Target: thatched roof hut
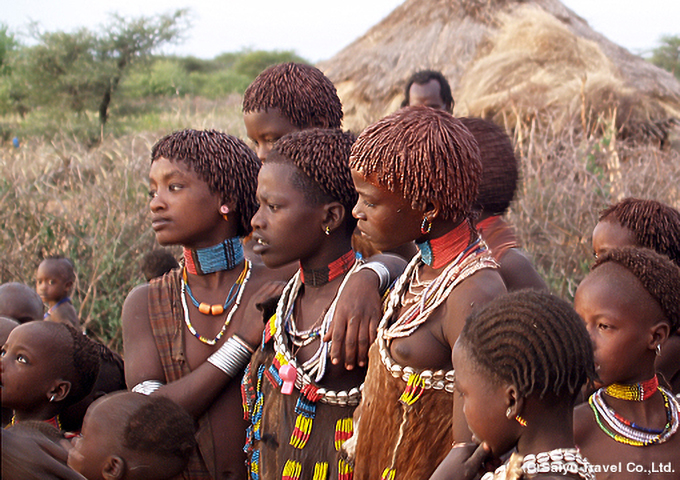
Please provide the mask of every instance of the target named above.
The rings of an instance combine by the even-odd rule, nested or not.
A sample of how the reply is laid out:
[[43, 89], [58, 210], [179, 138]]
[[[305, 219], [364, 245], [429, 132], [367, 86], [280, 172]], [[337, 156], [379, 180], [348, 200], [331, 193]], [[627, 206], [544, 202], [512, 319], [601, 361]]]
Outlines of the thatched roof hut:
[[630, 53], [591, 29], [585, 21], [557, 0], [407, 0], [360, 38], [319, 66], [336, 85], [345, 109], [345, 127], [357, 130], [397, 109], [403, 99], [403, 91], [407, 78], [418, 69], [439, 69], [450, 81], [456, 103], [454, 112], [457, 116], [470, 115], [492, 118], [511, 127], [517, 120], [524, 121], [537, 117], [548, 118], [552, 126], [566, 126], [570, 121], [589, 130], [600, 113], [617, 116], [617, 125], [624, 130], [633, 125], [653, 125], [669, 118], [680, 118], [680, 83], [669, 73]]

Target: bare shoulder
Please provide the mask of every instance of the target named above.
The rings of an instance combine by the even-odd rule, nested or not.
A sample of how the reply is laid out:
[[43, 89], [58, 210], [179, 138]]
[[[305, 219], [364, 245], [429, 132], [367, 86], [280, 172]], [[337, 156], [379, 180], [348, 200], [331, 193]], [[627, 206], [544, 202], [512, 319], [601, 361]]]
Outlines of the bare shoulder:
[[593, 413], [588, 403], [584, 402], [574, 408], [573, 419], [574, 417], [574, 432], [575, 442], [578, 444], [583, 444], [592, 434], [592, 433], [597, 426], [595, 422]]
[[127, 322], [128, 324], [141, 316], [148, 318], [148, 302], [149, 284], [141, 284], [131, 290], [125, 300], [123, 305], [122, 318], [121, 318], [124, 328]]
[[512, 248], [505, 253], [500, 260], [500, 273], [509, 291], [519, 290], [529, 288], [546, 291], [548, 290], [547, 284], [537, 271], [534, 265], [525, 252], [517, 248]]

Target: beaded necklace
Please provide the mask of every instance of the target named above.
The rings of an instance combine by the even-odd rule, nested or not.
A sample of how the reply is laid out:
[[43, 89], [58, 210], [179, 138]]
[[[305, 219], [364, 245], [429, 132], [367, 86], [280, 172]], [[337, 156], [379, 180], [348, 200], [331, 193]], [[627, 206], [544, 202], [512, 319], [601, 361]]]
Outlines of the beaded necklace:
[[306, 286], [319, 287], [328, 283], [341, 275], [346, 274], [354, 264], [357, 256], [353, 250], [349, 250], [348, 252], [324, 267], [317, 269], [305, 269], [301, 266], [300, 268], [301, 272], [300, 276], [302, 283]]
[[680, 408], [678, 402], [669, 391], [659, 385], [658, 390], [663, 397], [666, 414], [666, 423], [663, 429], [657, 430], [641, 427], [617, 414], [605, 401], [603, 397], [604, 387], [596, 391], [589, 399], [589, 403], [594, 413], [596, 421], [602, 431], [617, 442], [633, 446], [646, 446], [666, 442], [677, 430], [680, 422], [678, 415]]
[[[49, 424], [53, 426], [59, 430], [61, 433], [63, 430], [59, 417], [59, 415], [55, 415], [55, 416], [45, 420], [43, 420], [44, 422]], [[16, 419], [16, 414], [13, 414], [10, 422], [10, 426], [13, 426], [19, 423]]]
[[[249, 268], [247, 262], [246, 263], [244, 269], [230, 289], [223, 305], [216, 304], [212, 305], [202, 302], [198, 302], [194, 296], [188, 283], [187, 268], [183, 268], [182, 277], [183, 284], [182, 285], [193, 304], [199, 311], [201, 313], [205, 315], [212, 315], [214, 316], [221, 315], [234, 300], [241, 291], [240, 287], [242, 286], [246, 273], [249, 273]], [[239, 288], [235, 293], [234, 289], [238, 287]]]
[[[513, 453], [509, 461], [499, 467], [493, 472], [487, 472], [480, 480], [487, 480], [513, 478], [519, 478], [523, 472], [531, 478], [538, 474], [551, 473], [565, 475], [574, 475], [584, 480], [596, 480], [593, 471], [593, 467], [587, 459], [581, 455], [577, 448], [561, 448], [535, 454], [530, 454], [523, 456]], [[521, 466], [518, 470], [517, 466], [521, 461]]]
[[605, 392], [608, 396], [622, 400], [635, 401], [644, 401], [653, 395], [658, 389], [659, 383], [658, 378], [655, 374], [654, 377], [647, 381], [634, 384], [612, 384], [605, 387]]
[[[238, 278], [230, 291], [229, 297], [234, 287], [238, 284], [238, 288], [234, 304], [230, 310], [220, 331], [212, 340], [199, 334], [195, 329], [190, 321], [188, 305], [187, 305], [185, 292], [188, 287], [186, 280], [186, 268], [183, 274], [181, 289], [181, 298], [185, 323], [189, 331], [200, 341], [205, 344], [213, 346], [221, 339], [231, 321], [233, 316], [240, 304], [245, 287], [249, 279], [252, 269], [252, 265], [250, 261], [246, 259], [244, 269]], [[195, 302], [192, 295], [191, 299]]]
[[189, 249], [185, 247], [183, 250], [185, 267], [189, 273], [196, 275], [204, 275], [220, 271], [233, 269], [243, 261], [244, 257], [243, 246], [239, 237], [232, 237], [215, 246], [199, 249]]
[[69, 302], [70, 304], [71, 300], [68, 296], [61, 299], [51, 307], [48, 310], [44, 315], [44, 319], [46, 319], [51, 315], [52, 311], [64, 303]]
[[471, 229], [468, 221], [464, 221], [453, 229], [440, 237], [416, 244], [421, 253], [423, 263], [428, 265], [435, 269], [438, 269], [446, 265], [454, 259], [476, 236]]

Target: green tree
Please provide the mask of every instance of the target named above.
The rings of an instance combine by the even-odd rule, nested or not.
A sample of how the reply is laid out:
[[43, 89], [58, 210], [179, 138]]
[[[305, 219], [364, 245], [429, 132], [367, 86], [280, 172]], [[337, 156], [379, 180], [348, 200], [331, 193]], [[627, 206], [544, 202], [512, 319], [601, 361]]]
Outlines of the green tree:
[[14, 56], [12, 76], [16, 91], [25, 86], [28, 107], [48, 105], [67, 109], [75, 112], [96, 111], [102, 128], [108, 120], [110, 106], [123, 78], [133, 66], [149, 60], [152, 54], [168, 43], [179, 41], [189, 25], [188, 10], [181, 9], [169, 14], [128, 19], [114, 14], [109, 23], [94, 31], [84, 28], [72, 33], [60, 32], [38, 32], [34, 25], [33, 33], [38, 45], [18, 49]]
[[660, 41], [661, 45], [653, 50], [650, 60], [653, 64], [670, 72], [677, 78], [680, 80], [680, 36], [663, 35]]

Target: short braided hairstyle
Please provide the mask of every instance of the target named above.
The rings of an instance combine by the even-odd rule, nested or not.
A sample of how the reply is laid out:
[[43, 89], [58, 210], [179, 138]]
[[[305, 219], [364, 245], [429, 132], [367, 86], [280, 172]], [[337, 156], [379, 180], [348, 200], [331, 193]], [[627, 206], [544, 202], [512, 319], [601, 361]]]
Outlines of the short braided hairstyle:
[[490, 121], [474, 117], [464, 117], [459, 119], [474, 136], [479, 146], [482, 166], [482, 175], [476, 203], [481, 210], [492, 215], [502, 215], [506, 213], [514, 197], [517, 187], [519, 172], [519, 167], [510, 138], [499, 126]]
[[284, 136], [275, 143], [272, 150], [265, 163], [291, 163], [299, 169], [302, 174], [294, 179], [309, 201], [318, 204], [333, 200], [340, 202], [345, 207], [345, 219], [349, 229], [353, 229], [356, 223], [351, 214], [352, 210], [358, 199], [358, 195], [355, 189], [348, 163], [350, 152], [355, 139], [354, 135], [348, 132], [343, 132], [339, 129], [311, 129], [291, 133]]
[[194, 423], [190, 415], [181, 407], [167, 397], [159, 396], [146, 396], [143, 404], [132, 413], [129, 417], [123, 431], [122, 446], [128, 450], [148, 453], [165, 457], [174, 457], [187, 462], [196, 444]]
[[521, 290], [497, 298], [483, 308], [472, 313], [468, 318], [458, 340], [473, 358], [474, 363], [490, 373], [497, 382], [505, 382], [515, 385], [521, 395], [525, 397], [537, 392], [541, 399], [550, 392], [556, 396], [574, 399], [585, 382], [595, 378], [595, 371], [592, 344], [584, 323], [569, 303], [546, 292], [530, 290]]
[[188, 129], [172, 133], [164, 137], [153, 146], [151, 153], [152, 162], [162, 157], [172, 161], [182, 162], [208, 184], [211, 193], [221, 195], [223, 202], [234, 202], [240, 221], [238, 235], [245, 236], [252, 231], [250, 221], [257, 209], [256, 193], [257, 177], [261, 164], [255, 153], [241, 140], [233, 136], [213, 130], [197, 130]]
[[482, 170], [478, 145], [473, 136], [458, 119], [443, 111], [423, 106], [405, 107], [369, 126], [360, 134], [352, 149], [349, 166], [366, 177], [374, 175], [378, 185], [411, 201], [411, 208], [425, 212], [428, 203], [435, 201], [439, 203], [442, 219], [460, 220], [472, 217], [473, 204], [477, 196]]
[[289, 62], [272, 66], [261, 72], [245, 91], [243, 102], [243, 113], [257, 112], [274, 108], [279, 109], [282, 115], [289, 120], [291, 124], [300, 129], [317, 128], [340, 128], [343, 116], [342, 105], [334, 85], [318, 68], [305, 64]]
[[611, 206], [601, 212], [599, 221], [615, 221], [631, 231], [640, 247], [649, 248], [667, 256], [680, 267], [680, 212], [658, 201], [633, 198], [627, 198]]
[[605, 264], [616, 263], [624, 268], [637, 278], [642, 286], [660, 306], [664, 315], [674, 331], [680, 327], [680, 268], [665, 256], [647, 248], [624, 247], [610, 250], [598, 257], [592, 268], [593, 271]]

